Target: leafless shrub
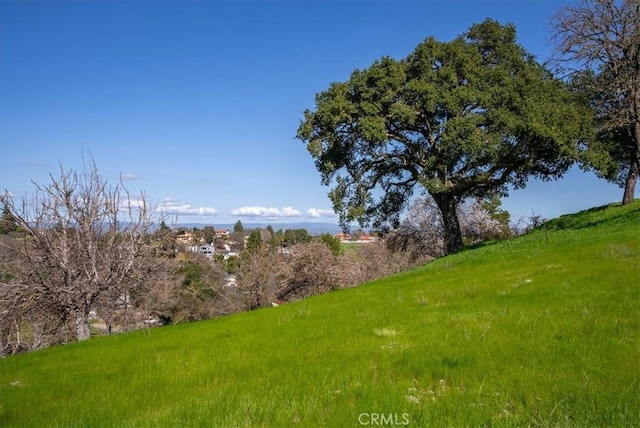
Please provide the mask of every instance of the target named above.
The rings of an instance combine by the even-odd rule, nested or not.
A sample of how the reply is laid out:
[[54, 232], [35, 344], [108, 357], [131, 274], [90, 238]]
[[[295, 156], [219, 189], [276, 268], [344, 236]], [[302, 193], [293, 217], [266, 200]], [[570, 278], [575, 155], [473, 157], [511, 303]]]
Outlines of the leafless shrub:
[[427, 262], [432, 258], [421, 256], [414, 258], [411, 254], [401, 251], [393, 251], [383, 242], [377, 242], [357, 245], [351, 248], [339, 257], [337, 261], [337, 271], [339, 275], [341, 287], [349, 287], [357, 285], [383, 277], [405, 271]]
[[259, 248], [254, 251], [242, 253], [238, 265], [238, 290], [242, 302], [242, 306], [246, 309], [251, 310], [269, 306], [275, 301], [277, 290], [277, 268], [275, 264], [275, 258], [278, 255], [266, 248]]
[[336, 259], [331, 250], [325, 243], [314, 241], [308, 243], [296, 244], [290, 247], [288, 256], [281, 258], [279, 273], [279, 286], [277, 294], [277, 299], [288, 300], [294, 300], [334, 290], [340, 287], [336, 270]]
[[510, 227], [512, 235], [517, 236], [523, 235], [540, 226], [549, 220], [545, 218], [540, 214], [532, 210], [531, 215], [521, 217], [511, 224]]
[[408, 253], [414, 258], [426, 255], [433, 257], [439, 257], [445, 253], [444, 244], [444, 229], [440, 212], [435, 202], [432, 198], [426, 197], [418, 199], [410, 205], [409, 209], [405, 218], [399, 226], [387, 235], [386, 240], [389, 249], [396, 251], [402, 251]]

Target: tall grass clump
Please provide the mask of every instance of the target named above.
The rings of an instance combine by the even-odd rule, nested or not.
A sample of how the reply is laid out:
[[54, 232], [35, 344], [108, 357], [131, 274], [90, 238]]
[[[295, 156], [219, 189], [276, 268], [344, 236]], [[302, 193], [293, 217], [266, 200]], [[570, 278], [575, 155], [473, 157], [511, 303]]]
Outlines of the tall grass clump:
[[520, 238], [488, 243], [437, 260], [415, 270], [351, 288], [286, 305], [207, 321], [99, 338], [0, 360], [0, 426], [350, 426], [373, 425], [445, 426], [640, 426], [640, 202], [627, 206], [602, 207], [555, 219]]

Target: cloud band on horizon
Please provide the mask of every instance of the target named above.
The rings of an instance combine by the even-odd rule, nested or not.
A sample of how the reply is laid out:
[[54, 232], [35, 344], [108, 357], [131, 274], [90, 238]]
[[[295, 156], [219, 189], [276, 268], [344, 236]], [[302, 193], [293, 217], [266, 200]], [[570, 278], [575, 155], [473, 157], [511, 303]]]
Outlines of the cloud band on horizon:
[[301, 217], [302, 213], [290, 206], [281, 208], [271, 207], [250, 206], [246, 206], [230, 210], [230, 214], [234, 216], [249, 217]]

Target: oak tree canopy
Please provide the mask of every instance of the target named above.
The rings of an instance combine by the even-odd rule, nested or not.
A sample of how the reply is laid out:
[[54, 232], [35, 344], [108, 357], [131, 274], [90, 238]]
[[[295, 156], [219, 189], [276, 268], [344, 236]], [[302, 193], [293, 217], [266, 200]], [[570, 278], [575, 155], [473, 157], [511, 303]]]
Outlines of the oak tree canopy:
[[449, 42], [442, 42], [430, 37], [421, 43], [405, 59], [381, 58], [364, 70], [355, 70], [347, 81], [331, 83], [328, 89], [316, 95], [315, 109], [305, 111], [296, 136], [307, 145], [325, 185], [332, 186], [329, 195], [343, 227], [354, 221], [375, 227], [397, 224], [413, 193], [417, 190], [431, 194], [442, 214], [446, 254], [461, 249], [462, 240], [455, 207], [465, 198], [507, 194], [508, 188], [523, 188], [530, 177], [549, 179], [561, 177], [574, 161], [576, 139], [580, 138], [588, 123], [589, 112], [564, 85], [517, 43], [515, 26], [488, 19], [471, 27], [466, 33]]

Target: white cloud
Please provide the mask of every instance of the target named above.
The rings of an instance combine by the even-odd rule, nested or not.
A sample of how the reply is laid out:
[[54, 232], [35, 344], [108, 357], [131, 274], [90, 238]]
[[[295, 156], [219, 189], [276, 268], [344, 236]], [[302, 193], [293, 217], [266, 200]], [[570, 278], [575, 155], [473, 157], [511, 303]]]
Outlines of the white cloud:
[[316, 218], [325, 217], [330, 217], [328, 218], [336, 217], [336, 214], [331, 210], [321, 209], [311, 208], [306, 211], [309, 216], [312, 217]]
[[139, 209], [148, 206], [147, 202], [141, 199], [130, 199], [122, 201], [121, 205], [123, 209], [133, 208], [134, 209]]
[[196, 207], [189, 204], [177, 204], [177, 201], [171, 198], [163, 198], [163, 204], [157, 207], [156, 211], [160, 212], [164, 214], [173, 214], [191, 216], [205, 216], [217, 215], [218, 211], [216, 208], [210, 207]]
[[121, 174], [121, 179], [124, 181], [133, 181], [141, 179], [139, 178], [141, 177], [136, 174], [132, 173]]
[[270, 207], [249, 206], [230, 210], [230, 214], [236, 216], [261, 217], [299, 217], [302, 215], [301, 212], [291, 207], [286, 207], [280, 208]]

